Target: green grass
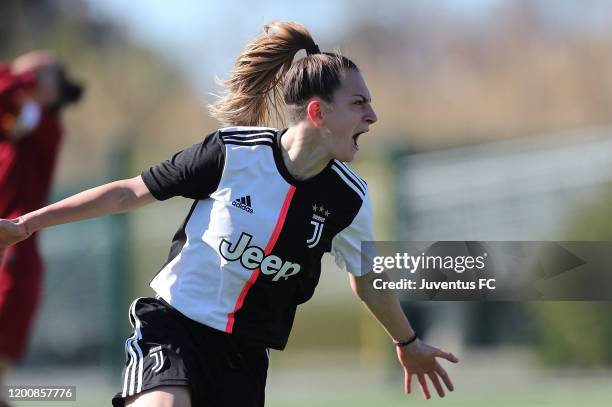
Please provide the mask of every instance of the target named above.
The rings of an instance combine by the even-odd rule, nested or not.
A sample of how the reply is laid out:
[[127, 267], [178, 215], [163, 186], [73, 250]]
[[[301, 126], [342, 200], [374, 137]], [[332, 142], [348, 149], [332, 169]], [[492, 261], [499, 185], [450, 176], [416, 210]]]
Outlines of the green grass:
[[314, 406], [347, 407], [384, 406], [384, 407], [417, 406], [478, 407], [486, 407], [490, 406], [501, 407], [528, 407], [543, 406], [572, 407], [576, 406], [601, 407], [609, 407], [612, 403], [612, 389], [593, 388], [578, 382], [574, 387], [562, 390], [558, 389], [543, 388], [538, 390], [512, 389], [502, 389], [498, 391], [484, 390], [480, 394], [458, 390], [441, 399], [436, 396], [429, 400], [424, 400], [420, 394], [414, 394], [409, 397], [403, 397], [391, 388], [388, 393], [363, 395], [358, 383], [355, 387], [355, 395], [319, 396], [315, 392], [308, 398], [299, 400], [283, 397], [274, 398], [274, 394], [268, 393], [267, 407], [310, 407]]
[[[457, 407], [534, 407], [538, 406], [573, 407], [612, 407], [612, 371], [608, 369], [594, 370], [546, 370], [526, 363], [520, 357], [498, 351], [480, 359], [475, 355], [466, 355], [466, 361], [448, 370], [457, 389], [441, 400], [436, 395], [430, 400], [424, 400], [417, 387], [409, 397], [403, 394], [401, 370], [358, 363], [353, 354], [293, 353], [295, 354], [273, 352], [267, 387], [267, 407], [365, 407], [434, 406]], [[45, 371], [39, 369], [25, 368], [16, 373], [8, 383], [15, 384], [69, 384], [77, 386], [77, 402], [26, 402], [14, 403], [14, 407], [42, 407], [47, 406], [80, 407], [110, 406], [110, 399], [118, 389], [120, 379], [109, 376], [96, 369], [82, 370], [62, 368]]]
[[[360, 385], [356, 382], [354, 395], [346, 394], [331, 395], [328, 388], [324, 396], [315, 391], [307, 396], [301, 395], [298, 399], [292, 398], [286, 394], [280, 395], [268, 390], [266, 407], [312, 407], [316, 406], [335, 407], [364, 407], [369, 406], [394, 407], [417, 406], [474, 407], [539, 407], [543, 406], [570, 407], [578, 406], [593, 407], [609, 407], [612, 403], [612, 389], [594, 388], [579, 382], [571, 388], [561, 389], [542, 388], [538, 390], [512, 389], [500, 389], [499, 391], [485, 390], [480, 394], [462, 392], [461, 388], [442, 399], [435, 397], [428, 401], [424, 400], [420, 394], [414, 394], [409, 397], [403, 397], [397, 389], [390, 389], [385, 393], [364, 395]], [[110, 399], [113, 389], [109, 393], [105, 393], [99, 389], [82, 389], [82, 394], [77, 402], [30, 402], [14, 403], [15, 407], [33, 407], [54, 406], [81, 407], [110, 406]]]

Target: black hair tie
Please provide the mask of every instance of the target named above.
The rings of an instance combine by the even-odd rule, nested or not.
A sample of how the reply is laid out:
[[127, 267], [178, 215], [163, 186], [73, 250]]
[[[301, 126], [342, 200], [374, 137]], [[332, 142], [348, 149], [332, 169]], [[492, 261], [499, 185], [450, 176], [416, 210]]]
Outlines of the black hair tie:
[[305, 48], [307, 55], [319, 54], [320, 52], [320, 50], [317, 44], [314, 43], [310, 46]]

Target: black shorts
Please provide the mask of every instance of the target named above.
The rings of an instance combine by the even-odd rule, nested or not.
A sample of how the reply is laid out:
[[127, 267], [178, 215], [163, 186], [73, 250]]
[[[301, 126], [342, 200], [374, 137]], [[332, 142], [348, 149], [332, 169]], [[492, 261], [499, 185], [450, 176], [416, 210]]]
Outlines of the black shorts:
[[268, 364], [268, 349], [260, 346], [251, 346], [230, 334], [205, 326], [186, 317], [161, 299], [151, 298], [139, 298], [133, 302], [130, 308], [130, 321], [134, 329], [133, 335], [125, 343], [126, 363], [123, 373], [122, 388], [112, 400], [113, 406], [124, 406], [125, 398], [159, 386], [188, 386], [193, 406], [236, 406], [247, 407], [264, 406], [266, 380]]

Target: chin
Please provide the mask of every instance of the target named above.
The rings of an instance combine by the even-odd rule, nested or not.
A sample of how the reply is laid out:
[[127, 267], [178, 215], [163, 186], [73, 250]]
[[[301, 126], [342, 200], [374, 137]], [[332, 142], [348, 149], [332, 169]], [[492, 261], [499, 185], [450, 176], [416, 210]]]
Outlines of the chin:
[[354, 160], [356, 153], [357, 152], [352, 152], [354, 153], [349, 153], [339, 154], [334, 157], [337, 160], [348, 163], [352, 162]]

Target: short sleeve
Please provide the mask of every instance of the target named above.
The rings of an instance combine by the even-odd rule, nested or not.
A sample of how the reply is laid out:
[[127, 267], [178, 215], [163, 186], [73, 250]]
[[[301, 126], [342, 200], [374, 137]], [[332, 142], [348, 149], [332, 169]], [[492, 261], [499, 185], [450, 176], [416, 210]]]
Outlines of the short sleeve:
[[171, 158], [160, 163], [142, 172], [141, 176], [152, 195], [159, 200], [165, 200], [175, 196], [181, 196], [192, 199], [206, 199], [218, 186], [222, 175], [225, 158], [225, 148], [218, 131], [209, 135], [201, 142], [174, 154]]
[[375, 253], [372, 245], [367, 245], [363, 251], [361, 241], [374, 241], [373, 230], [372, 210], [370, 202], [369, 195], [366, 193], [360, 209], [350, 225], [337, 234], [332, 241], [331, 253], [334, 257], [336, 263], [340, 268], [345, 270], [356, 276], [360, 276], [366, 274], [370, 271], [362, 272], [362, 260], [368, 264], [372, 264]]

